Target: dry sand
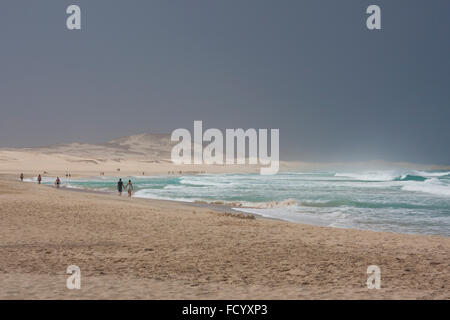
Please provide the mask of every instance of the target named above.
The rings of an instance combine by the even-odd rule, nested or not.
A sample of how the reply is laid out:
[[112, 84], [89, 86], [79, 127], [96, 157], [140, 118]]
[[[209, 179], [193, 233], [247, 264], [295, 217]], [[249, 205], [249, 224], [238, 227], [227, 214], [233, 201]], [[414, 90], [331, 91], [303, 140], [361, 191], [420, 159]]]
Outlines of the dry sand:
[[[450, 237], [420, 236], [318, 227], [265, 219], [248, 219], [180, 203], [129, 198], [112, 195], [77, 192], [28, 183], [21, 183], [5, 176], [0, 178], [0, 299], [218, 299], [222, 298], [233, 299], [394, 299], [401, 298], [450, 299]], [[81, 267], [81, 290], [67, 290], [65, 270], [70, 264]], [[366, 286], [368, 265], [378, 265], [381, 269], [381, 289], [368, 290]]]

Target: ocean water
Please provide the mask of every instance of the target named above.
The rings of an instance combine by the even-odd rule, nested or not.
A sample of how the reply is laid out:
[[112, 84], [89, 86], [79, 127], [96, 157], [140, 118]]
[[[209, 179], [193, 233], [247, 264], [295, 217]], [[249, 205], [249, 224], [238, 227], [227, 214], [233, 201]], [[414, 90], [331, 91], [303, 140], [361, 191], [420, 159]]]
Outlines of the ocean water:
[[[134, 197], [186, 201], [219, 202], [233, 206], [236, 210], [284, 220], [325, 226], [405, 233], [450, 236], [450, 172], [432, 171], [374, 171], [372, 172], [348, 172], [282, 173], [272, 176], [263, 176], [256, 174], [226, 174], [183, 176], [121, 177], [125, 182], [132, 179], [135, 189]], [[118, 177], [101, 177], [83, 180], [62, 180], [62, 185], [71, 188], [78, 188], [114, 192]], [[54, 179], [44, 178], [44, 184], [52, 184]]]

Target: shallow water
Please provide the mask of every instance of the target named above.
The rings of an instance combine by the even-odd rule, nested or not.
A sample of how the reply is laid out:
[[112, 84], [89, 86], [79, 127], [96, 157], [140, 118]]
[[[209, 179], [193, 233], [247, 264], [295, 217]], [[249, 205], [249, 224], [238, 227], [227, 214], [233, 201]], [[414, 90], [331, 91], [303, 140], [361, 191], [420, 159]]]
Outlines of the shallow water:
[[[219, 201], [232, 205], [238, 210], [284, 220], [318, 225], [392, 232], [450, 236], [450, 172], [400, 171], [346, 172], [284, 173], [273, 176], [263, 176], [256, 174], [224, 174], [185, 176], [129, 177], [122, 177], [123, 181], [133, 180], [135, 190], [134, 197], [185, 201], [201, 201], [212, 202]], [[62, 185], [71, 188], [78, 188], [114, 192], [118, 177], [100, 177], [86, 180], [62, 180]], [[43, 184], [52, 184], [54, 179], [44, 178]], [[252, 208], [243, 208], [238, 206], [246, 206]]]

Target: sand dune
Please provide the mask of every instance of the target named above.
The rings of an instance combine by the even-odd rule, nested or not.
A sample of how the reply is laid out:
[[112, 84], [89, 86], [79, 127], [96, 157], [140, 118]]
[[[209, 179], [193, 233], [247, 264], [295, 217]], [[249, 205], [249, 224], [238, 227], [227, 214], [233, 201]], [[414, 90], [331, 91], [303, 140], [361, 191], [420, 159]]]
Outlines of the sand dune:
[[117, 158], [137, 158], [142, 157], [158, 159], [170, 159], [170, 151], [174, 143], [170, 141], [170, 135], [166, 134], [138, 134], [117, 139], [102, 143], [93, 143], [95, 144], [73, 142], [73, 143], [46, 146], [42, 147], [0, 149], [3, 153], [4, 151], [52, 154], [57, 154], [78, 157], [93, 158], [101, 161]]
[[[174, 165], [170, 159], [171, 150], [175, 142], [170, 141], [170, 134], [139, 134], [116, 139], [102, 143], [91, 144], [74, 142], [74, 143], [28, 148], [6, 148], [0, 149], [0, 173], [7, 173], [18, 174], [22, 172], [26, 174], [35, 176], [39, 173], [45, 173], [51, 176], [63, 175], [68, 171], [74, 176], [97, 176], [101, 171], [108, 175], [118, 175], [119, 170], [121, 175], [160, 174], [166, 174], [170, 172], [196, 173], [200, 172], [213, 173], [244, 172], [259, 172], [259, 165]], [[343, 163], [311, 163], [296, 161], [280, 161], [280, 171], [299, 171], [339, 169], [352, 169], [376, 168], [381, 169], [392, 168], [428, 170], [435, 169], [450, 170], [448, 166], [421, 165], [408, 163], [393, 163], [382, 161]]]
[[174, 165], [170, 159], [171, 148], [177, 142], [171, 142], [169, 134], [139, 134], [112, 140], [108, 142], [95, 144], [75, 143], [29, 148], [8, 148], [0, 149], [0, 173], [22, 173], [34, 175], [44, 172], [50, 176], [63, 175], [68, 171], [74, 176], [86, 176], [98, 175], [101, 171], [108, 175], [117, 175], [119, 171], [121, 175], [141, 175], [143, 172], [147, 174], [166, 174], [170, 171], [178, 172], [208, 172], [212, 173], [223, 172], [257, 172], [258, 166], [252, 166], [190, 165]]

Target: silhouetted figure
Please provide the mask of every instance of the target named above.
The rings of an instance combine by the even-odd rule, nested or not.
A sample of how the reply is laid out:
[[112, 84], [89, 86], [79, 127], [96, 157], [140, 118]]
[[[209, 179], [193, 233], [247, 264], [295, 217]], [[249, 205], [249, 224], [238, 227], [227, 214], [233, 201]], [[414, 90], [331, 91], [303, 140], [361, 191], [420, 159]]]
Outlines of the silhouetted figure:
[[39, 174], [37, 178], [38, 184], [41, 184], [42, 178], [40, 174]]
[[22, 174], [21, 172], [20, 177], [21, 182], [23, 182], [24, 176], [23, 172]]
[[117, 184], [117, 188], [120, 196], [122, 195], [123, 187], [124, 187], [122, 179], [119, 179], [118, 183]]

